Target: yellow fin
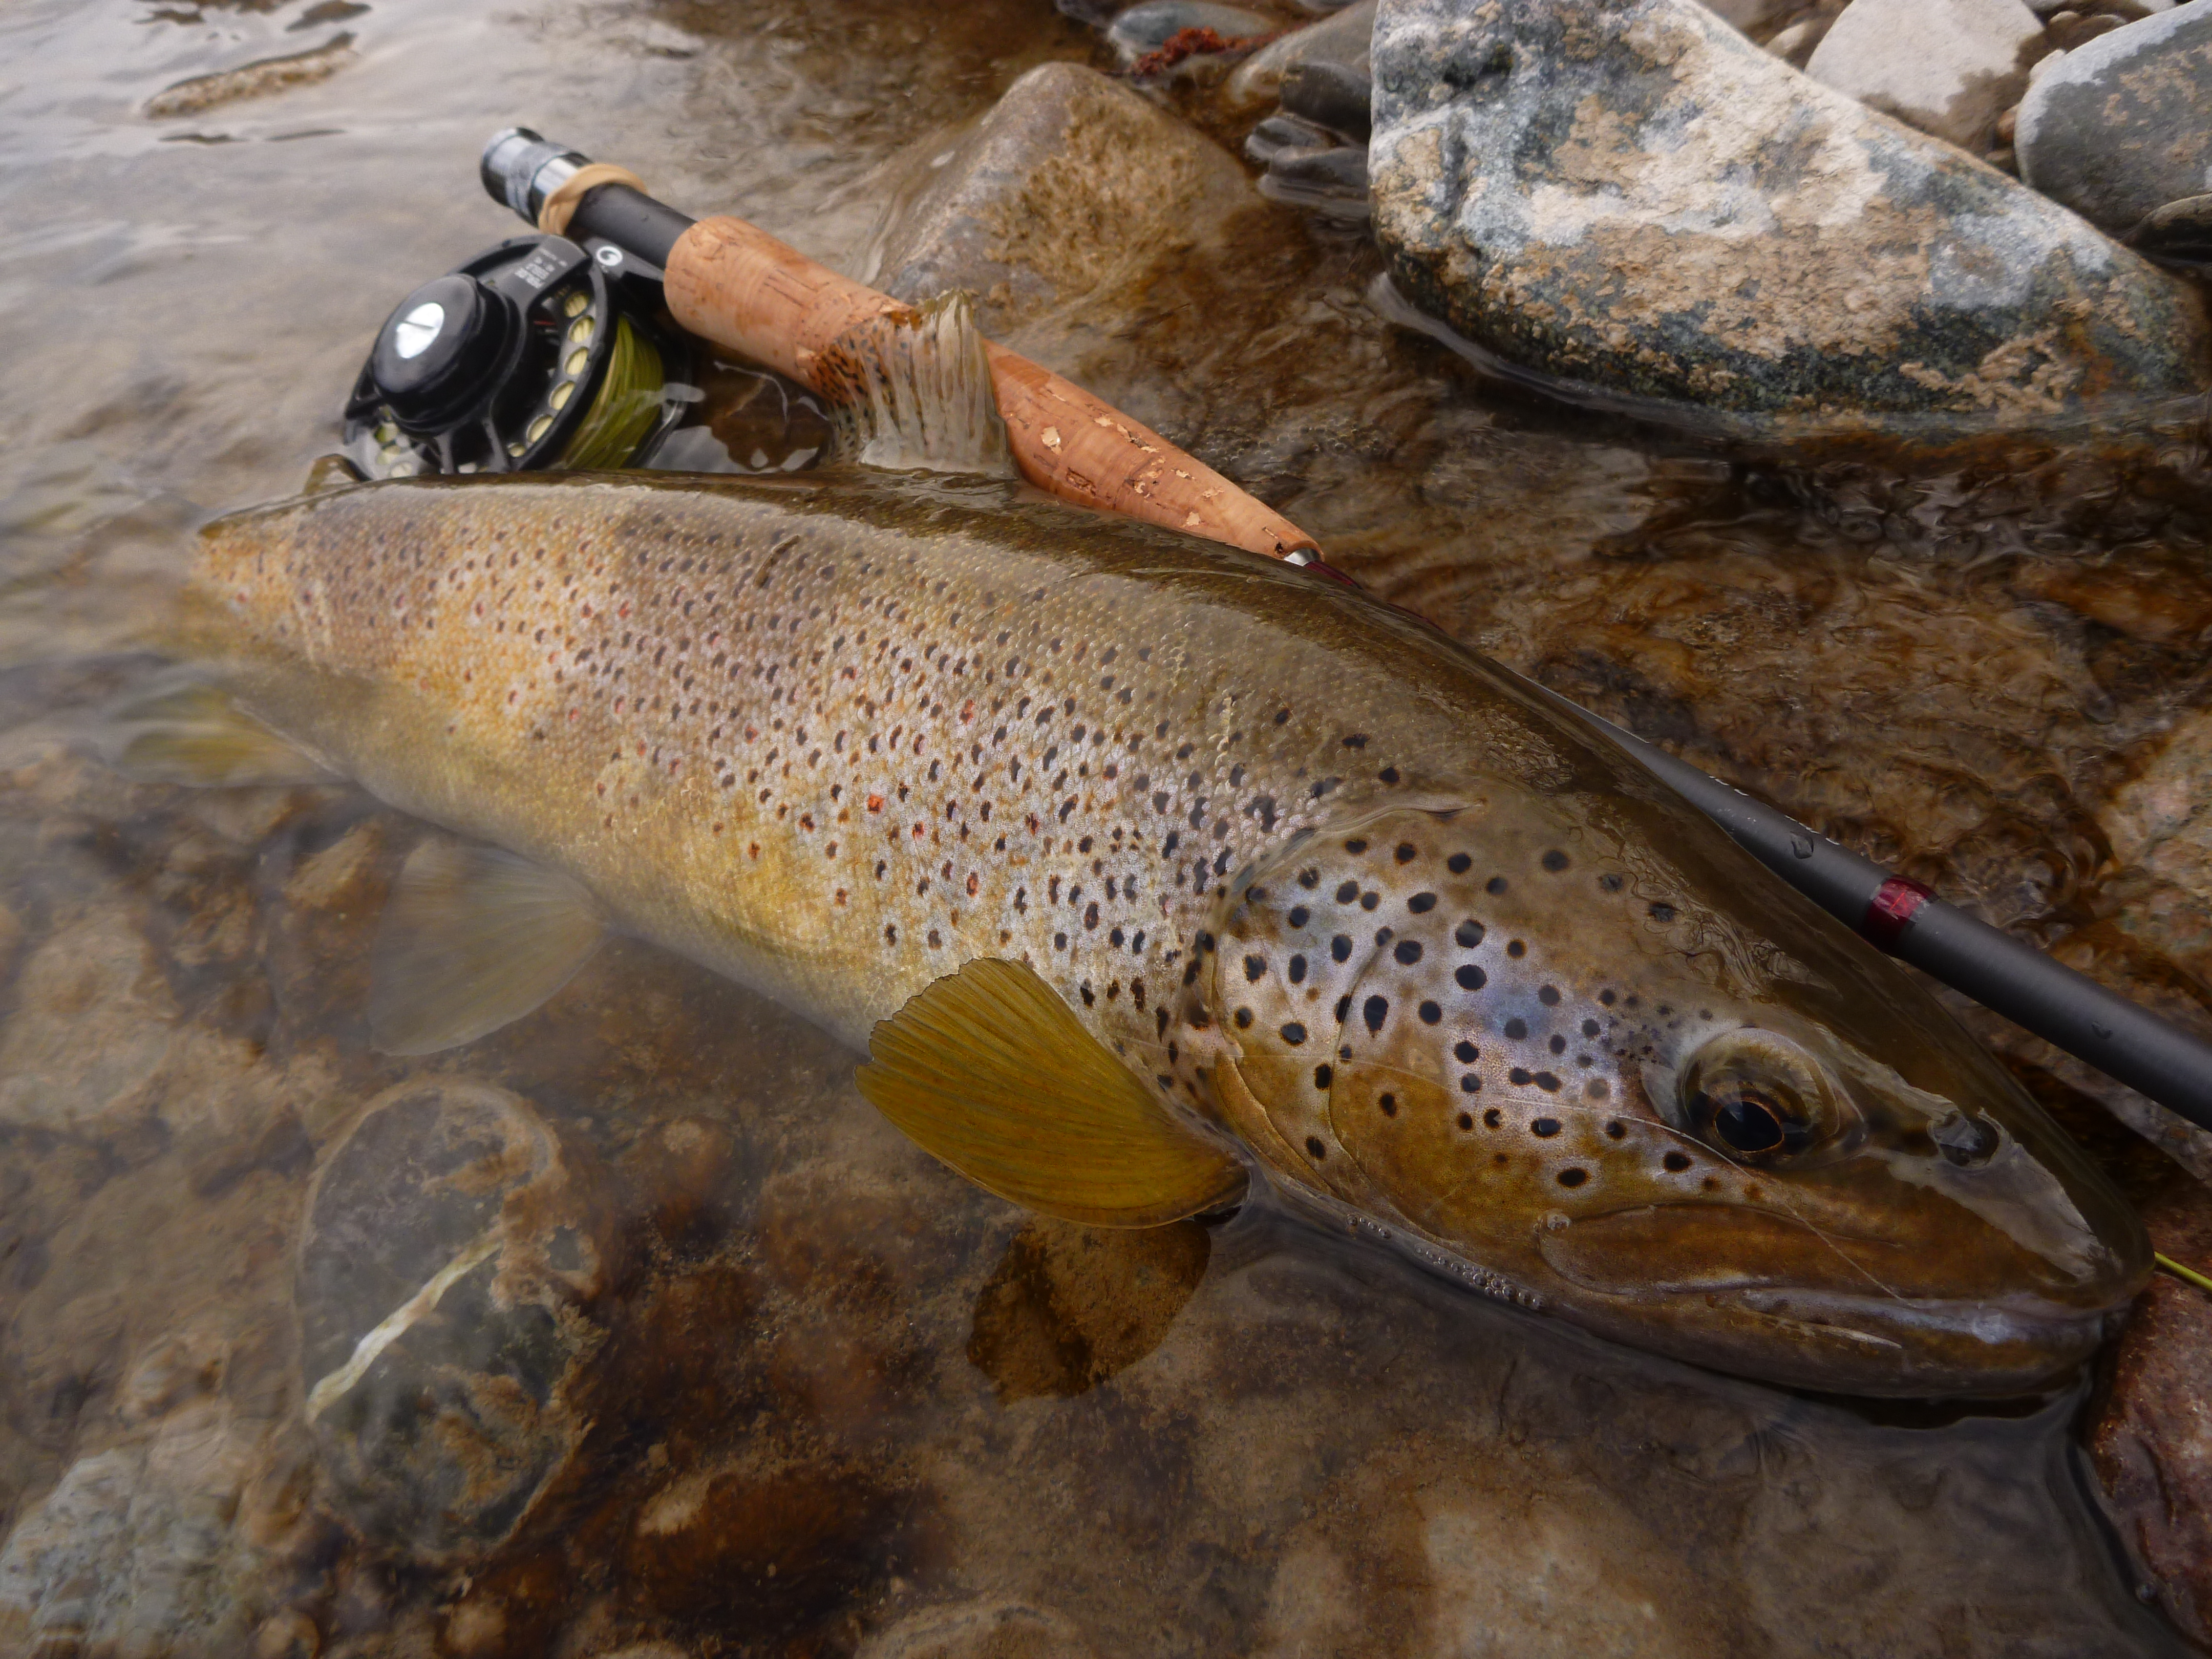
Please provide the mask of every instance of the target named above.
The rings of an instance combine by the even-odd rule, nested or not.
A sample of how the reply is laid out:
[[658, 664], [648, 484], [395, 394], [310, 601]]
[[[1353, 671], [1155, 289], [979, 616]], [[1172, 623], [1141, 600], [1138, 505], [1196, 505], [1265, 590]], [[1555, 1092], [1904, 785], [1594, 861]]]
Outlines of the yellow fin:
[[500, 849], [432, 839], [411, 854], [394, 889], [373, 956], [369, 1018], [374, 1047], [395, 1054], [424, 1054], [472, 1041], [531, 1012], [563, 987], [593, 951], [605, 932], [605, 915], [589, 893], [571, 878]]
[[1094, 1226], [1161, 1225], [1231, 1200], [1245, 1184], [1244, 1170], [1229, 1154], [1175, 1120], [1032, 969], [1018, 963], [985, 957], [933, 982], [875, 1029], [857, 1080], [865, 1097], [923, 1148], [988, 1191], [1048, 1216]]
[[100, 745], [111, 765], [137, 781], [216, 787], [333, 782], [332, 775], [291, 744], [240, 709], [221, 689], [209, 684], [188, 681], [149, 693], [110, 713]]

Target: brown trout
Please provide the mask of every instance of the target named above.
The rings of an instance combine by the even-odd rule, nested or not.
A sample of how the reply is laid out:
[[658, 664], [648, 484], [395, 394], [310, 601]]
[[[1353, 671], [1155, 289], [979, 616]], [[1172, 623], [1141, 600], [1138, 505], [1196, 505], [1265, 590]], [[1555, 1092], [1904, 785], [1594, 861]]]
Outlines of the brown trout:
[[872, 1051], [862, 1089], [921, 1144], [994, 1191], [1048, 1212], [1104, 1224], [1147, 1224], [1269, 1194], [1474, 1289], [1623, 1341], [1758, 1378], [1863, 1394], [1989, 1393], [2039, 1383], [2086, 1355], [2148, 1272], [2141, 1224], [2077, 1150], [1924, 993], [1613, 748], [1474, 653], [1371, 599], [1256, 556], [1052, 505], [1003, 483], [821, 476], [790, 482], [572, 477], [399, 482], [343, 489], [231, 516], [205, 531], [193, 585], [199, 641], [240, 708], [383, 800], [494, 850], [418, 860], [380, 957], [374, 1026], [383, 1047], [416, 1053], [481, 1034], [554, 993], [608, 925], [658, 941]]

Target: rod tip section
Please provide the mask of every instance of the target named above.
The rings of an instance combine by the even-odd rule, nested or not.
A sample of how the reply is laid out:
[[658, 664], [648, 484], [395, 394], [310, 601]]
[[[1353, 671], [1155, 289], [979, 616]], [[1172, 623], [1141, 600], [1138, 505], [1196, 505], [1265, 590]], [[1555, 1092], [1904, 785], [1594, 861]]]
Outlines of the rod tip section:
[[535, 227], [546, 198], [591, 162], [586, 155], [546, 139], [534, 130], [517, 126], [501, 130], [486, 144], [480, 161], [480, 179], [488, 194]]

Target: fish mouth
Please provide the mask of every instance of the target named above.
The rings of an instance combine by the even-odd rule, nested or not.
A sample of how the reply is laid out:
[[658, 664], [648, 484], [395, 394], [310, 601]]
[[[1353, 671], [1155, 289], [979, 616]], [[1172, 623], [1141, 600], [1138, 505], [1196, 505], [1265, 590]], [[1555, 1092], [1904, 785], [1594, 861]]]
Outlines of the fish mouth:
[[[2106, 1271], [2063, 1287], [2028, 1284], [2008, 1273], [1976, 1285], [1971, 1275], [1944, 1273], [1938, 1249], [1808, 1227], [1795, 1216], [1700, 1204], [1632, 1209], [1576, 1221], [1540, 1235], [1538, 1252], [1561, 1282], [1554, 1289], [1585, 1325], [1692, 1360], [1787, 1384], [1838, 1392], [1897, 1395], [1997, 1395], [2033, 1390], [2069, 1370], [2095, 1352], [2140, 1286], [2140, 1278], [2115, 1255]], [[1664, 1216], [1662, 1207], [1703, 1214]]]

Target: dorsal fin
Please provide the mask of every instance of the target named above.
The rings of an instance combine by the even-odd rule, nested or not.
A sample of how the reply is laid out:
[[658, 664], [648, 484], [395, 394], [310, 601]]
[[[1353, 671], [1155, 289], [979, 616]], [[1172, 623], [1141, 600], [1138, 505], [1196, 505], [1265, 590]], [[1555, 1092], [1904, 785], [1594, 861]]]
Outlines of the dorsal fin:
[[875, 1029], [857, 1080], [865, 1097], [926, 1150], [990, 1192], [1046, 1215], [1091, 1225], [1150, 1227], [1231, 1202], [1244, 1186], [1244, 1171], [1225, 1151], [1174, 1118], [1026, 964], [985, 957], [932, 984]]
[[836, 405], [837, 454], [842, 459], [887, 470], [921, 470], [1012, 478], [1018, 476], [998, 405], [984, 342], [975, 326], [971, 296], [957, 291], [941, 295], [916, 310], [901, 309], [868, 319], [840, 337], [823, 358], [817, 372]]
[[411, 853], [397, 881], [373, 955], [369, 1018], [374, 1046], [392, 1054], [423, 1054], [473, 1041], [533, 1011], [565, 985], [596, 947], [605, 931], [605, 915], [588, 892], [566, 876], [495, 848], [459, 844], [433, 837]]

